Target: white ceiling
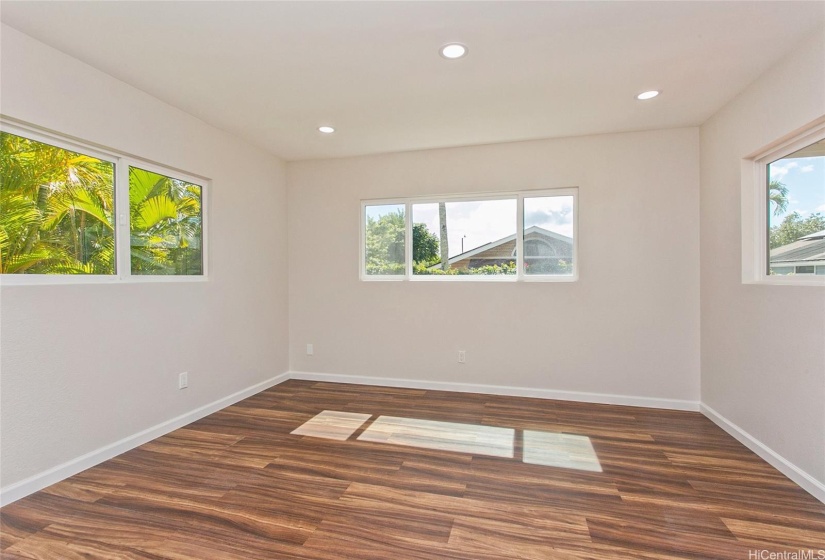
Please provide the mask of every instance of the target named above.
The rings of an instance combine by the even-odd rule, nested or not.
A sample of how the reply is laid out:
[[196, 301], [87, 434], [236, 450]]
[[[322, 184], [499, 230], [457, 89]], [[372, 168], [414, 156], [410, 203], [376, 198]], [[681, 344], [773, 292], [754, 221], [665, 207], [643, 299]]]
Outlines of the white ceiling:
[[[2, 1], [3, 22], [182, 109], [289, 160], [317, 158], [633, 130], [698, 125], [825, 22], [825, 2], [177, 2], [20, 2]], [[464, 59], [449, 62], [438, 55], [438, 47], [453, 40], [467, 44], [470, 52]], [[635, 101], [634, 94], [647, 89], [661, 89], [662, 96], [649, 102]], [[326, 137], [315, 130], [320, 124], [332, 124], [338, 131]]]

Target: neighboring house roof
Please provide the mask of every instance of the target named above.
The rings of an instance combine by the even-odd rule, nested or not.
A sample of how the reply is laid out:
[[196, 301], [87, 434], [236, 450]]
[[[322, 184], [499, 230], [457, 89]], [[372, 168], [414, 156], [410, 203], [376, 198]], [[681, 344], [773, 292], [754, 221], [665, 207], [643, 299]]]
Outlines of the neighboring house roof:
[[787, 263], [825, 261], [825, 230], [805, 236], [794, 242], [774, 249], [770, 251], [770, 260], [772, 264]]
[[824, 230], [817, 232], [801, 237], [800, 240], [810, 240], [825, 239], [825, 230]]
[[[489, 243], [449, 258], [450, 265], [464, 260], [488, 251], [494, 248], [515, 240], [516, 235], [514, 234]], [[568, 243], [572, 246], [573, 239], [558, 233], [553, 232], [537, 226], [533, 226], [524, 230], [525, 237], [531, 234], [536, 234], [556, 239]], [[440, 265], [434, 265], [435, 268]]]

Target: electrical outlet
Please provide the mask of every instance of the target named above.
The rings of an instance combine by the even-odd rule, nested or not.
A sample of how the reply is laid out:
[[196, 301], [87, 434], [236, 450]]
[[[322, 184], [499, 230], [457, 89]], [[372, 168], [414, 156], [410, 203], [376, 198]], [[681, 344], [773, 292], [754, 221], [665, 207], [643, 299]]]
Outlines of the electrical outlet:
[[462, 363], [466, 363], [466, 351], [464, 350], [459, 350], [458, 355], [458, 362], [464, 364]]
[[307, 344], [306, 347], [306, 354], [309, 355], [313, 355], [314, 353], [314, 351], [313, 344]]
[[188, 387], [188, 372], [183, 372], [179, 374], [179, 390], [184, 389]]

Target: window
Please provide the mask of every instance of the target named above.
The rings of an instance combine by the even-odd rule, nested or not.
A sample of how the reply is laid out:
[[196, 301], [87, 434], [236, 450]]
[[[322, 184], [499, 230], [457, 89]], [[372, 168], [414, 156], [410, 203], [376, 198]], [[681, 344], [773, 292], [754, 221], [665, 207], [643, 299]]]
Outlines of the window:
[[802, 284], [825, 285], [820, 269], [825, 267], [825, 119], [821, 119], [804, 132], [778, 144], [744, 163], [743, 171], [743, 281], [779, 284]]
[[516, 244], [517, 218], [516, 214], [517, 202], [516, 198], [497, 200], [466, 200], [413, 204], [413, 275], [516, 275], [516, 260], [511, 253]]
[[524, 198], [524, 273], [528, 275], [553, 275], [564, 276], [572, 274], [574, 262], [574, 196], [553, 196]]
[[130, 243], [131, 273], [135, 275], [202, 275], [202, 186], [136, 167], [129, 166]]
[[816, 265], [825, 265], [825, 138], [772, 162], [767, 165], [768, 229], [769, 241], [768, 274], [782, 274], [774, 271], [774, 267], [781, 269], [793, 268], [792, 274], [814, 274]]
[[363, 245], [364, 267], [365, 274], [378, 277], [387, 276], [401, 276], [405, 275], [406, 219], [406, 209], [404, 204], [377, 204], [364, 206], [364, 241]]
[[115, 163], [100, 158], [6, 132], [0, 132], [2, 147], [0, 165], [0, 271], [4, 274], [52, 274], [115, 275], [116, 269], [114, 222]]
[[551, 191], [495, 194], [491, 195], [362, 202], [361, 278], [365, 280], [548, 280], [569, 281], [577, 279], [576, 260], [576, 189], [560, 189]]
[[0, 270], [5, 284], [25, 284], [118, 281], [132, 279], [203, 279], [205, 274], [204, 226], [203, 205], [205, 181], [70, 141], [21, 126], [3, 122], [0, 134]]

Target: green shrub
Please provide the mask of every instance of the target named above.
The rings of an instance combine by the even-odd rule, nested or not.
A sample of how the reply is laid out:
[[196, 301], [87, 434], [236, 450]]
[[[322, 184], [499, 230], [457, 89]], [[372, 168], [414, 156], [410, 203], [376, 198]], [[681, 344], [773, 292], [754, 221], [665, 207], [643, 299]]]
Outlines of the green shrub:
[[530, 274], [549, 274], [558, 275], [571, 274], [572, 265], [561, 259], [556, 260], [550, 259], [543, 259], [541, 260], [526, 262], [525, 265], [526, 271]]
[[511, 262], [498, 265], [488, 265], [466, 269], [461, 269], [451, 268], [446, 271], [439, 268], [429, 268], [430, 265], [422, 263], [415, 263], [413, 269], [414, 275], [446, 275], [450, 276], [463, 275], [512, 275], [516, 274], [516, 262]]

